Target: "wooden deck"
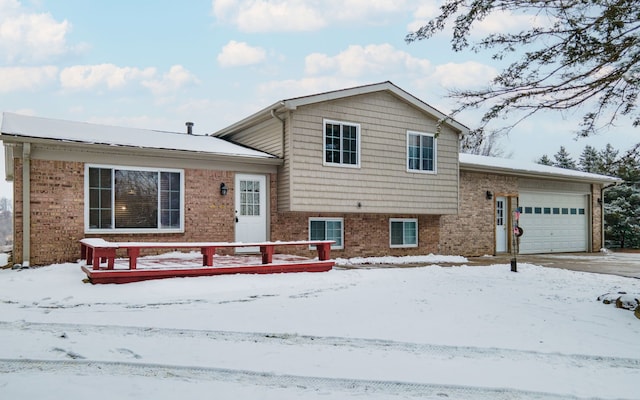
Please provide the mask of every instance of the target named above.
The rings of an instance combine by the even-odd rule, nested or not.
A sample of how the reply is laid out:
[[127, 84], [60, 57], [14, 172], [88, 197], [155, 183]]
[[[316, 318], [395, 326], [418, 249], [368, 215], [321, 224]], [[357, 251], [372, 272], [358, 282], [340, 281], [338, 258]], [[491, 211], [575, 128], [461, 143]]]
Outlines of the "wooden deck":
[[210, 276], [232, 274], [265, 274], [299, 272], [325, 272], [331, 270], [335, 263], [333, 260], [323, 261], [313, 260], [282, 263], [259, 264], [207, 267], [200, 266], [173, 268], [169, 267], [163, 268], [159, 267], [147, 269], [103, 269], [95, 270], [86, 266], [82, 266], [82, 269], [86, 274], [91, 283], [95, 284], [118, 283], [116, 284], [135, 282], [147, 280], [180, 277], [195, 277]]
[[[330, 259], [330, 246], [333, 241], [313, 241], [242, 243], [200, 242], [196, 243], [108, 242], [101, 239], [81, 239], [81, 258], [88, 262], [81, 268], [92, 284], [114, 283], [127, 283], [147, 280], [180, 277], [195, 277], [234, 274], [263, 274], [301, 272], [323, 272], [331, 270], [336, 262]], [[202, 258], [196, 257], [190, 260], [180, 259], [155, 258], [139, 260], [140, 250], [146, 248], [172, 250], [188, 248], [197, 248], [201, 250]], [[310, 259], [302, 257], [276, 255], [274, 249], [279, 246], [315, 245], [319, 259]], [[215, 255], [215, 248], [232, 247], [248, 247], [260, 247], [261, 254], [253, 257], [244, 256], [230, 257]], [[116, 258], [117, 249], [126, 250], [127, 254], [126, 258]], [[274, 263], [274, 255], [277, 259]]]

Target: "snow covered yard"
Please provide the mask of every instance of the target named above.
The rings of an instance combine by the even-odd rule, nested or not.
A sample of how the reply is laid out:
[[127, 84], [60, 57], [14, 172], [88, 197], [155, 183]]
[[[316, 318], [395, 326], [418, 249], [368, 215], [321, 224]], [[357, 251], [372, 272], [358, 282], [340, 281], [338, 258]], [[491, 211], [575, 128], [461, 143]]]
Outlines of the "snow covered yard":
[[510, 272], [510, 265], [366, 269], [335, 269], [329, 272], [264, 275], [237, 275], [159, 280], [120, 285], [91, 285], [82, 282], [80, 264], [72, 263], [22, 271], [0, 270], [0, 398], [77, 399], [179, 398], [322, 399], [368, 398], [489, 399], [640, 398], [640, 322], [632, 313], [595, 301], [603, 293], [621, 291], [640, 294], [640, 280], [518, 264], [519, 273]]

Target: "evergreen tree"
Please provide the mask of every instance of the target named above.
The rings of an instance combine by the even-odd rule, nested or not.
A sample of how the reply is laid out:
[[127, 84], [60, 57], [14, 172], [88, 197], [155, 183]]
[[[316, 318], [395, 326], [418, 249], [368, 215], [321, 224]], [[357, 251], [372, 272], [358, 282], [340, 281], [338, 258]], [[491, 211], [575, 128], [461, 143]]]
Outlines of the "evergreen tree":
[[0, 245], [4, 245], [7, 243], [7, 239], [12, 236], [13, 230], [13, 217], [11, 209], [11, 201], [4, 197], [0, 199]]
[[601, 173], [601, 166], [600, 157], [598, 151], [594, 147], [587, 145], [580, 156], [579, 160], [579, 164], [580, 170], [587, 172], [594, 173]]
[[619, 167], [618, 164], [618, 158], [619, 150], [614, 149], [612, 145], [608, 143], [604, 150], [600, 151], [599, 155], [600, 155], [601, 170], [598, 172], [606, 175], [617, 176]]
[[605, 212], [605, 239], [609, 246], [618, 246], [622, 248], [640, 248], [640, 158], [638, 151], [640, 143], [620, 156], [618, 151], [611, 144], [607, 144], [606, 148], [600, 152], [601, 173], [621, 178], [625, 182], [604, 190]]
[[553, 164], [554, 166], [567, 169], [576, 169], [576, 164], [569, 154], [564, 146], [561, 146], [559, 151], [554, 155], [555, 162]]
[[553, 161], [545, 154], [536, 161], [539, 164], [550, 166], [553, 166]]
[[616, 175], [622, 179], [628, 184], [634, 185], [640, 189], [640, 142], [631, 149], [626, 152], [620, 159]]
[[636, 248], [640, 247], [640, 190], [634, 185], [623, 184], [611, 188], [605, 191], [605, 239], [609, 245], [618, 246], [621, 248]]

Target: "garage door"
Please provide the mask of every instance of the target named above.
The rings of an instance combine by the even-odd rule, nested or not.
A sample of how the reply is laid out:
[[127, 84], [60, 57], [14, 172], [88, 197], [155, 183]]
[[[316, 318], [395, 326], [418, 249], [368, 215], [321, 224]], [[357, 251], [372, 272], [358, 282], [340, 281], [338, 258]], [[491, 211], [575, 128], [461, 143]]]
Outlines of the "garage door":
[[527, 254], [563, 252], [578, 252], [587, 251], [588, 247], [589, 216], [588, 203], [588, 196], [583, 194], [567, 193], [552, 193], [526, 192], [519, 195], [519, 204], [521, 208], [520, 225], [525, 232], [520, 241], [520, 254]]

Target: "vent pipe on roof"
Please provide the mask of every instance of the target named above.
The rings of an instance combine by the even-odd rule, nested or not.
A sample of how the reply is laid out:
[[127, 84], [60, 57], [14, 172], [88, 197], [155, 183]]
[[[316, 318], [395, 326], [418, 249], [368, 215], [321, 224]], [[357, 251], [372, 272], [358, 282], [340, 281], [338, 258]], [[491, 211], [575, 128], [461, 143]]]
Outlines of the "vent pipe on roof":
[[192, 129], [194, 124], [193, 122], [186, 122], [185, 124], [187, 127], [187, 133], [188, 135], [192, 135], [193, 133]]

